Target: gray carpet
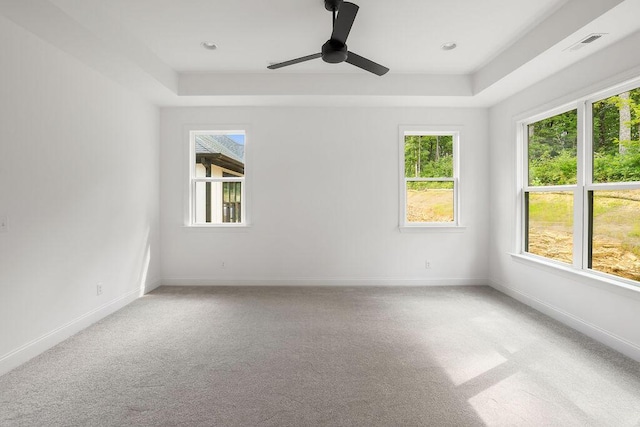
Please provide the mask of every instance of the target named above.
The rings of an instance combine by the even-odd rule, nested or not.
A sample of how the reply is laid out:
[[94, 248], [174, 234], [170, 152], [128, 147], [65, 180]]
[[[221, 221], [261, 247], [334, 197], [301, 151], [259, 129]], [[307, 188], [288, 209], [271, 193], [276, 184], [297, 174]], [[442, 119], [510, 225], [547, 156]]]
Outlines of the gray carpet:
[[162, 287], [0, 378], [0, 426], [112, 426], [183, 425], [206, 426], [302, 426], [309, 425], [370, 426], [425, 425], [448, 426], [483, 425], [640, 426], [640, 365], [487, 287], [434, 288], [304, 288]]

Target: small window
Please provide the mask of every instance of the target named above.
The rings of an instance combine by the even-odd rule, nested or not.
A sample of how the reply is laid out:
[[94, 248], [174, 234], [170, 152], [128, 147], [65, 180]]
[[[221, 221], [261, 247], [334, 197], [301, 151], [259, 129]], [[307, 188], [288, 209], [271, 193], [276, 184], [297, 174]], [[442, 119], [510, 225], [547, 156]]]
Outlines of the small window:
[[190, 209], [191, 225], [240, 225], [245, 223], [246, 198], [245, 177], [245, 162], [246, 140], [245, 131], [190, 131], [190, 148], [191, 152], [190, 161]]
[[400, 133], [401, 141], [400, 153], [402, 170], [401, 183], [401, 226], [458, 226], [458, 195], [457, 156], [459, 133], [455, 131], [406, 130], [402, 129]]

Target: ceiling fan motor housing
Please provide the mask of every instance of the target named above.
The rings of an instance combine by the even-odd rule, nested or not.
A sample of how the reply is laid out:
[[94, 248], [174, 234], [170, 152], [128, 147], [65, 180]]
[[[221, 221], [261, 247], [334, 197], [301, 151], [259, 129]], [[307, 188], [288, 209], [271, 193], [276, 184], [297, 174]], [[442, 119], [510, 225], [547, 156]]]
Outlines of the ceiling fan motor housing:
[[343, 0], [325, 0], [325, 8], [329, 11], [336, 11], [340, 8], [339, 7]]
[[343, 62], [347, 59], [348, 53], [346, 44], [340, 42], [336, 40], [330, 39], [322, 46], [322, 58], [325, 62], [330, 63], [338, 63]]

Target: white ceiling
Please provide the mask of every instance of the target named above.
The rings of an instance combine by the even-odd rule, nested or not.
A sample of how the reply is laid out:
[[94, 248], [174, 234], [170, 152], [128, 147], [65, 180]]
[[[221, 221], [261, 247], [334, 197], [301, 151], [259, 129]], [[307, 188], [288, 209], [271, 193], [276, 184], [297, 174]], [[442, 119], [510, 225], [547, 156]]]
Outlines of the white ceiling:
[[[360, 103], [424, 105], [489, 105], [639, 30], [640, 0], [375, 0], [352, 0], [360, 9], [348, 40], [349, 49], [392, 69], [383, 77], [374, 76], [348, 64], [326, 64], [320, 59], [277, 70], [266, 70], [268, 64], [318, 52], [331, 33], [331, 13], [325, 10], [322, 0], [0, 0], [0, 13], [47, 41], [118, 81], [136, 89], [160, 105], [183, 105], [356, 104]], [[565, 48], [593, 32], [609, 33], [593, 45], [576, 52], [566, 52]], [[443, 51], [439, 46], [452, 40], [459, 46], [454, 51]], [[203, 41], [214, 41], [219, 48], [212, 52], [201, 47]]]
[[[262, 72], [270, 62], [278, 62], [318, 52], [331, 33], [331, 13], [325, 9], [323, 0], [244, 0], [240, 1], [198, 0], [111, 0], [93, 2], [94, 13], [107, 16], [148, 47], [164, 62], [176, 71], [223, 71]], [[351, 50], [387, 66], [395, 73], [467, 74], [476, 70], [562, 5], [567, 0], [430, 0], [353, 0], [361, 6], [347, 43]], [[281, 71], [345, 72], [349, 71], [360, 72], [349, 65], [335, 67], [318, 60]], [[73, 17], [88, 0], [50, 0]], [[206, 51], [199, 44], [207, 39], [219, 45], [217, 51]], [[448, 53], [440, 49], [442, 43], [456, 41], [459, 48]]]

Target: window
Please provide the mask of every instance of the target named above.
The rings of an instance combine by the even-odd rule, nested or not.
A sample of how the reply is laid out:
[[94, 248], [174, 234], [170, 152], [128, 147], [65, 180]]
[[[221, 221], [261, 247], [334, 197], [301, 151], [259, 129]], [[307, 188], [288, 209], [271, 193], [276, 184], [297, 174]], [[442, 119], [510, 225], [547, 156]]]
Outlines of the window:
[[521, 123], [524, 146], [524, 168], [522, 199], [523, 225], [523, 252], [569, 264], [578, 269], [614, 276], [625, 281], [640, 282], [640, 90], [637, 83], [577, 102], [569, 108]]
[[577, 110], [573, 109], [526, 125], [527, 149], [527, 184], [524, 189], [525, 239], [524, 251], [568, 263], [573, 263], [574, 202], [577, 189]]
[[587, 173], [586, 198], [588, 217], [587, 268], [640, 282], [640, 88], [634, 87], [587, 103], [590, 130], [587, 144], [590, 148], [587, 154]]
[[457, 155], [459, 139], [459, 132], [450, 130], [438, 130], [421, 128], [417, 130], [401, 128], [400, 135], [401, 187], [401, 226], [458, 226], [458, 178]]
[[245, 225], [246, 198], [245, 177], [245, 156], [246, 138], [245, 131], [191, 131], [189, 135], [190, 147], [190, 224], [195, 225]]

